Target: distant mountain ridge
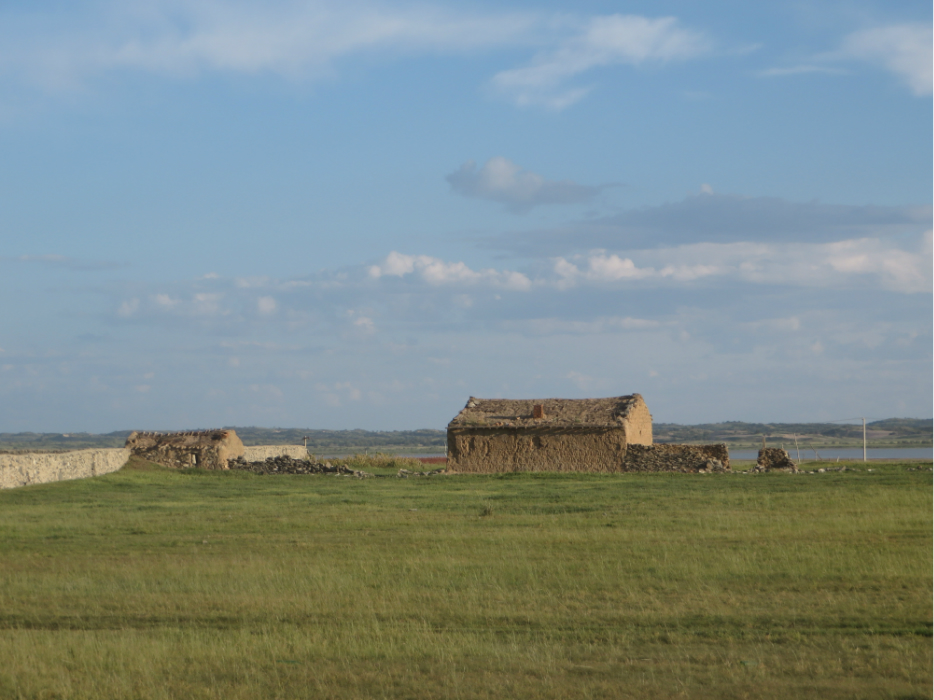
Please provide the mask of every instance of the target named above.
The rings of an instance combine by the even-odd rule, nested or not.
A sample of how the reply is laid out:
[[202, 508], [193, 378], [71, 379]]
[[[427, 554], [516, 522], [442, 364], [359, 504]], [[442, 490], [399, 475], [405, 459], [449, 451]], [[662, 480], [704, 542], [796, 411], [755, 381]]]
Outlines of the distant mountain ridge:
[[[714, 442], [726, 442], [731, 448], [758, 446], [764, 436], [770, 446], [781, 440], [786, 444], [796, 436], [807, 445], [821, 447], [856, 445], [862, 442], [862, 426], [857, 424], [823, 423], [751, 423], [733, 421], [720, 423], [685, 425], [669, 423], [656, 423], [653, 427], [655, 442], [676, 444]], [[446, 431], [431, 429], [391, 431], [297, 429], [224, 426], [236, 431], [245, 445], [302, 444], [306, 435], [309, 450], [313, 453], [364, 451], [413, 452], [444, 452], [446, 445]], [[125, 430], [102, 434], [80, 433], [0, 433], [0, 450], [65, 450], [112, 447], [122, 447], [131, 431]], [[890, 418], [866, 423], [870, 447], [931, 447], [934, 419]]]

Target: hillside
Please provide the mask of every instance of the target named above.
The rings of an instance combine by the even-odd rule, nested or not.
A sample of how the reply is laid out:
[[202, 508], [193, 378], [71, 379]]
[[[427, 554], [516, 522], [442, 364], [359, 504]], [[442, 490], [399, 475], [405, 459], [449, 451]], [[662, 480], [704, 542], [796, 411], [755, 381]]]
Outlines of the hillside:
[[[723, 442], [734, 448], [754, 448], [760, 446], [764, 435], [773, 446], [778, 440], [788, 445], [796, 435], [801, 445], [811, 447], [841, 447], [862, 445], [862, 425], [831, 423], [752, 423], [733, 421], [720, 423], [689, 425], [657, 422], [654, 426], [655, 442], [681, 444]], [[437, 453], [445, 451], [446, 435], [445, 430], [425, 429], [402, 431], [328, 430], [245, 427], [225, 426], [235, 430], [245, 445], [282, 444], [302, 444], [305, 435], [311, 453], [323, 454], [370, 451], [420, 453]], [[123, 446], [130, 431], [115, 431], [107, 434], [75, 433], [0, 433], [0, 450], [61, 450]], [[870, 447], [931, 447], [934, 419], [891, 418], [867, 423], [867, 436]]]

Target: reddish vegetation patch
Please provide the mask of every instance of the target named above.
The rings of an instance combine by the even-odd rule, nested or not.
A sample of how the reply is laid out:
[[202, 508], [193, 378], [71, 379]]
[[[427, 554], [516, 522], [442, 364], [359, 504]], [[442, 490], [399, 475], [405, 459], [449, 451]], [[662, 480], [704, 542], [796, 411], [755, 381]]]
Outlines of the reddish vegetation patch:
[[417, 458], [419, 461], [425, 464], [446, 464], [448, 458], [444, 457], [423, 457], [421, 458]]

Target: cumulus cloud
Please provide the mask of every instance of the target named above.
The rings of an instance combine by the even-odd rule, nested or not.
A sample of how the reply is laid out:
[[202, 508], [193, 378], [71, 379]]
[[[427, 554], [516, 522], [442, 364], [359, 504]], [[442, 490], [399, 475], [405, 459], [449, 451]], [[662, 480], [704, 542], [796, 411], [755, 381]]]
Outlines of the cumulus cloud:
[[601, 191], [602, 187], [580, 185], [570, 180], [550, 181], [535, 173], [524, 169], [504, 157], [492, 157], [479, 169], [474, 161], [468, 161], [446, 177], [453, 191], [464, 196], [491, 200], [504, 204], [510, 210], [517, 213], [525, 212], [534, 206], [549, 204], [570, 204], [588, 202]]
[[642, 263], [637, 265], [631, 258], [599, 251], [570, 260], [560, 257], [554, 260], [553, 268], [559, 288], [566, 289], [578, 284], [602, 284], [645, 280], [658, 284], [685, 284], [708, 278], [719, 278], [724, 282], [809, 287], [842, 287], [869, 283], [886, 290], [903, 293], [926, 293], [932, 290], [931, 232], [927, 231], [913, 249], [902, 248], [895, 241], [882, 239], [856, 239], [824, 244], [703, 243], [631, 252], [631, 256]]
[[917, 24], [901, 24], [872, 28], [852, 33], [846, 37], [837, 55], [841, 57], [865, 61], [881, 66], [898, 76], [916, 96], [928, 96], [932, 94], [932, 61], [934, 61], [934, 48], [932, 48], [932, 29], [930, 23]]
[[531, 282], [527, 276], [516, 271], [490, 269], [474, 270], [462, 262], [446, 262], [437, 258], [423, 255], [417, 256], [406, 255], [392, 251], [381, 264], [370, 266], [367, 272], [371, 278], [376, 279], [386, 276], [404, 277], [413, 276], [433, 286], [450, 285], [472, 285], [480, 283], [490, 284], [496, 287], [520, 291], [528, 290], [531, 286]]
[[637, 65], [648, 62], [660, 63], [693, 58], [709, 50], [711, 41], [699, 31], [682, 28], [675, 17], [649, 18], [641, 16], [619, 14], [592, 18], [586, 21], [577, 34], [563, 41], [557, 48], [540, 53], [529, 65], [500, 72], [491, 81], [494, 90], [521, 105], [540, 105], [559, 110], [567, 107], [581, 99], [590, 91], [588, 87], [568, 87], [567, 81], [594, 68], [618, 64]]

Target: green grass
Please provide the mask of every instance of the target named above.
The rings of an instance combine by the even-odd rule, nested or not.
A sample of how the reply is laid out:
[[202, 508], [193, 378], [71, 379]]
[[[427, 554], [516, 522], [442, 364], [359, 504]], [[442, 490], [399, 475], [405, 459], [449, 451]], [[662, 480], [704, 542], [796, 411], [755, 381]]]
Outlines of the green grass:
[[870, 465], [875, 470], [811, 475], [632, 475], [542, 474], [366, 479], [167, 470], [138, 462], [108, 477], [0, 491], [0, 698], [782, 698], [931, 698], [932, 473], [907, 470], [911, 465]]

